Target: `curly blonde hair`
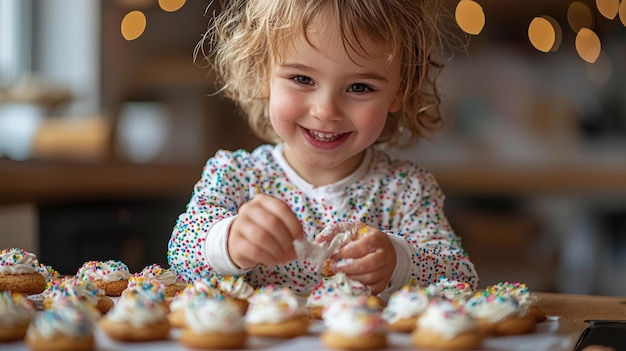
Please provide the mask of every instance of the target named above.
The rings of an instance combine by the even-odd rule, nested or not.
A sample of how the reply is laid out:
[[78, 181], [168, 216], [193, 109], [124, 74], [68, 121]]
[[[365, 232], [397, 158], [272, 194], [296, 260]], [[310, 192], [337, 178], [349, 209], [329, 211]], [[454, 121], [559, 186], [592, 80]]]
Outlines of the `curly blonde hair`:
[[268, 112], [268, 95], [269, 77], [273, 64], [279, 55], [279, 49], [295, 36], [304, 35], [308, 41], [307, 31], [317, 17], [339, 20], [343, 45], [360, 55], [366, 55], [362, 43], [363, 36], [386, 45], [392, 50], [390, 60], [396, 60], [400, 63], [402, 80], [400, 86], [402, 107], [400, 111], [389, 115], [384, 129], [376, 142], [398, 147], [409, 146], [423, 136], [441, 127], [443, 123], [440, 111], [441, 99], [435, 82], [443, 64], [437, 60], [443, 46], [439, 23], [443, 14], [438, 0], [227, 0], [223, 10], [212, 16], [206, 33], [196, 48], [195, 55], [202, 51], [203, 57], [213, 66], [222, 92], [240, 106], [254, 133], [264, 141], [274, 143], [280, 142], [270, 123]]

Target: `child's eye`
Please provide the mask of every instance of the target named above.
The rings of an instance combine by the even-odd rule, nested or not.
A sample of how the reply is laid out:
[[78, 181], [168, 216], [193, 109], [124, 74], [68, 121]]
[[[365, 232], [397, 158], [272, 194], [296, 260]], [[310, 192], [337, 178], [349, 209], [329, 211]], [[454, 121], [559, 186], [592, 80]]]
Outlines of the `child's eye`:
[[291, 79], [294, 79], [297, 83], [305, 85], [310, 85], [312, 82], [310, 78], [305, 76], [295, 76]]
[[359, 83], [355, 83], [350, 86], [348, 90], [349, 91], [357, 93], [363, 93], [368, 91], [372, 91], [372, 89], [368, 86], [365, 84]]

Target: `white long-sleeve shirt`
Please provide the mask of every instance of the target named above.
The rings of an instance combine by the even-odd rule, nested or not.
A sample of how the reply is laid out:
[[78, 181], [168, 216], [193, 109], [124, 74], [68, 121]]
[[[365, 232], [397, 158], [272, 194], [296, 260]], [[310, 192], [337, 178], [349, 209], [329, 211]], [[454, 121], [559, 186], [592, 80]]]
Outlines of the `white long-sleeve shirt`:
[[327, 226], [343, 222], [363, 222], [388, 234], [396, 251], [396, 268], [383, 295], [387, 295], [407, 284], [425, 286], [436, 281], [441, 277], [468, 283], [475, 289], [479, 281], [474, 266], [462, 248], [460, 238], [456, 236], [443, 212], [444, 196], [432, 174], [408, 161], [395, 159], [377, 148], [368, 149], [361, 165], [351, 174], [338, 182], [323, 186], [314, 186], [299, 176], [283, 157], [283, 144], [261, 146], [253, 151], [219, 151], [205, 165], [201, 178], [196, 184], [186, 211], [178, 217], [168, 247], [168, 259], [172, 269], [181, 279], [190, 282], [200, 277], [219, 275], [246, 275], [248, 283], [255, 287], [268, 285], [287, 286], [305, 296], [322, 277], [316, 267], [305, 261], [295, 260], [284, 265], [270, 266], [258, 265], [249, 270], [241, 270], [230, 260], [226, 245], [230, 225], [236, 217], [239, 207], [259, 193], [271, 195], [288, 204], [303, 226], [305, 237], [311, 241]]

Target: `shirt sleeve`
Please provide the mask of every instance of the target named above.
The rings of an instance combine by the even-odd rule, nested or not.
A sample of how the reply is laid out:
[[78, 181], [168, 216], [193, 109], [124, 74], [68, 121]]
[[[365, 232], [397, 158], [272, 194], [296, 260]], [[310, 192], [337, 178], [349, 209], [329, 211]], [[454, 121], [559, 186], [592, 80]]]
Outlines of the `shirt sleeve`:
[[[441, 276], [470, 284], [473, 289], [477, 289], [478, 277], [474, 266], [461, 244], [461, 238], [456, 235], [446, 217], [443, 210], [445, 197], [433, 175], [426, 171], [420, 170], [408, 183], [408, 187], [404, 190], [408, 200], [401, 208], [402, 213], [397, 232], [386, 232], [397, 236], [393, 241], [397, 256], [396, 268], [388, 285], [387, 291], [397, 290], [402, 284], [418, 286], [426, 286], [437, 281]], [[401, 245], [402, 240], [409, 245]]]
[[168, 260], [171, 268], [181, 280], [190, 282], [203, 277], [210, 277], [215, 273], [224, 275], [239, 274], [246, 272], [237, 268], [230, 259], [226, 246], [228, 231], [239, 206], [248, 200], [249, 196], [242, 187], [234, 186], [240, 183], [240, 178], [249, 175], [233, 171], [238, 168], [237, 154], [225, 151], [219, 151], [214, 158], [209, 159], [203, 170], [201, 178], [196, 184], [191, 198], [184, 213], [178, 217], [168, 244]]

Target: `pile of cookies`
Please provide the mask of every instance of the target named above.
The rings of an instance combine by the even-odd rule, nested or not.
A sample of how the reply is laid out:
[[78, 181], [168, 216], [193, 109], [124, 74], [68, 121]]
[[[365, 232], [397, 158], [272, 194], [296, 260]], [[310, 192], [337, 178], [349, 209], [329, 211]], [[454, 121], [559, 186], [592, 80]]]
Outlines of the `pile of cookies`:
[[311, 334], [311, 324], [317, 319], [324, 328], [318, 338], [326, 348], [363, 350], [387, 348], [389, 332], [406, 333], [415, 348], [436, 349], [478, 349], [486, 337], [532, 333], [538, 323], [547, 318], [537, 307], [535, 295], [522, 283], [501, 283], [477, 292], [472, 291], [468, 284], [441, 278], [438, 282], [427, 287], [406, 286], [395, 292], [385, 301], [373, 295], [368, 287], [342, 273], [336, 273], [322, 278], [308, 297], [297, 296], [291, 289], [268, 286], [255, 289], [242, 277], [220, 276], [199, 279], [191, 283], [181, 283], [172, 272], [155, 264], [146, 267], [140, 272], [132, 274], [121, 261], [87, 261], [79, 268], [74, 276], [60, 278], [53, 268], [39, 263], [34, 254], [14, 248], [0, 251], [0, 342], [24, 339], [31, 350], [91, 350], [95, 348], [94, 331], [99, 327], [111, 340], [139, 342], [170, 339], [172, 329], [179, 330], [177, 342], [191, 349], [221, 349], [246, 348], [250, 337], [288, 339]]

